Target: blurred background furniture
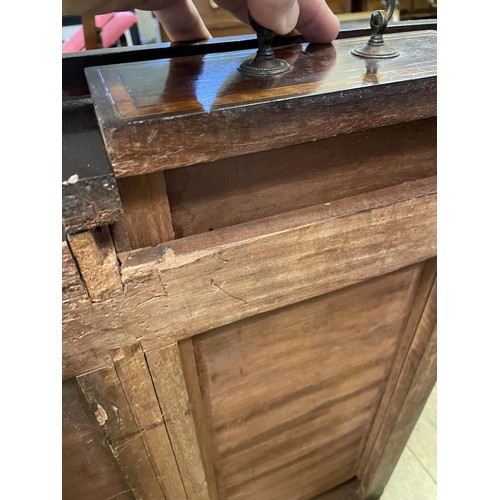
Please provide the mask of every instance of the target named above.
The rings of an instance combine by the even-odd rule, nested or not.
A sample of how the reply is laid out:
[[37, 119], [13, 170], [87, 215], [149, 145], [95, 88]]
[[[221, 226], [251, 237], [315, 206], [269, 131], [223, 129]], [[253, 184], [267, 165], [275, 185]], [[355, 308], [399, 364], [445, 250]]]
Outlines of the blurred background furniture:
[[91, 16], [85, 16], [81, 18], [81, 25], [76, 24], [76, 28], [70, 37], [62, 43], [62, 53], [76, 52], [101, 48], [108, 48], [116, 45], [120, 46], [129, 45], [137, 45], [139, 41], [138, 37], [132, 38], [131, 30], [137, 23], [137, 16], [134, 12], [128, 11]]

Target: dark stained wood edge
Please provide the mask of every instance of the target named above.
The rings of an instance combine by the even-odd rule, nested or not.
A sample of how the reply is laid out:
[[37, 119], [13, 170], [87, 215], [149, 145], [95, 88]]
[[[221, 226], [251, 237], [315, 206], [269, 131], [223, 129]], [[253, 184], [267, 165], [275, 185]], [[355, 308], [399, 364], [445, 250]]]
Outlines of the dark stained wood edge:
[[62, 221], [65, 232], [70, 234], [109, 224], [119, 219], [122, 213], [122, 208], [116, 179], [109, 160], [91, 101], [87, 99], [63, 103], [62, 114]]
[[[95, 50], [72, 53], [62, 55], [62, 71], [63, 81], [62, 86], [63, 98], [71, 98], [86, 97], [90, 95], [84, 72], [87, 67], [177, 57], [252, 49], [257, 47], [256, 37], [252, 35], [240, 35], [241, 36], [215, 38], [209, 41], [203, 41], [191, 43], [165, 43]], [[437, 29], [437, 20], [413, 20], [389, 24], [385, 33], [400, 33], [404, 32]], [[369, 22], [366, 27], [360, 28], [342, 27], [337, 39], [370, 36]], [[305, 42], [302, 37], [275, 37], [274, 46], [286, 45], [294, 42], [299, 43]]]

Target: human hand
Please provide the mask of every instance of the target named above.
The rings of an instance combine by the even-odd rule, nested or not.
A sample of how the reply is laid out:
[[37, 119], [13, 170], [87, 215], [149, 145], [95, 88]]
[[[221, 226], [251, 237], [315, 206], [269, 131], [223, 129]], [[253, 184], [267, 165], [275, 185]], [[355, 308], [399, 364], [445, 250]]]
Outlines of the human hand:
[[[217, 0], [217, 4], [230, 12], [245, 23], [249, 24], [248, 11], [258, 23], [280, 35], [286, 35], [292, 32], [301, 33], [308, 41], [316, 43], [329, 43], [335, 39], [338, 34], [340, 26], [339, 20], [332, 12], [324, 0]], [[212, 38], [210, 34], [202, 20], [192, 0], [85, 0], [63, 0], [63, 14], [74, 15], [93, 15], [119, 11], [138, 9], [153, 11], [170, 39], [175, 42], [208, 39]]]

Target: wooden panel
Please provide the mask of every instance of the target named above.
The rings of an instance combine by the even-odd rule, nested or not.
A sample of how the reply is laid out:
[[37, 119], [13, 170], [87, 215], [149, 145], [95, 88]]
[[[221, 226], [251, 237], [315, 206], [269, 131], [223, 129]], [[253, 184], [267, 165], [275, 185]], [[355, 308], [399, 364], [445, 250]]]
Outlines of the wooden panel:
[[401, 57], [375, 62], [354, 57], [350, 51], [365, 42], [367, 38], [336, 40], [335, 46], [296, 44], [277, 49], [277, 56], [293, 62], [293, 70], [277, 78], [266, 79], [246, 77], [237, 71], [238, 64], [254, 54], [254, 50], [179, 58], [173, 67], [169, 60], [153, 61], [86, 69], [90, 90], [113, 168], [117, 177], [131, 176], [312, 141], [337, 135], [429, 117], [436, 115], [436, 34], [432, 32], [390, 35], [385, 38], [401, 52]]
[[289, 499], [308, 498], [327, 490], [353, 477], [359, 448], [368, 429], [391, 367], [400, 332], [409, 311], [421, 275], [422, 265], [417, 265], [356, 286], [239, 322], [193, 338], [196, 359], [203, 397], [210, 408], [213, 430], [220, 457], [220, 466], [228, 499]]
[[178, 343], [180, 360], [182, 364], [185, 382], [191, 404], [192, 412], [202, 459], [207, 481], [210, 498], [216, 500], [225, 500], [225, 489], [222, 484], [220, 474], [217, 468], [219, 463], [217, 450], [213, 441], [210, 422], [210, 414], [203, 402], [201, 394], [199, 381], [193, 347], [191, 338], [182, 340]]
[[140, 338], [144, 348], [149, 350], [246, 317], [297, 302], [365, 280], [435, 256], [436, 206], [435, 177], [286, 214], [171, 242], [167, 246], [131, 252], [128, 258], [123, 256], [122, 277], [125, 286], [124, 295], [103, 304], [83, 304], [77, 301], [64, 305], [63, 343], [64, 371], [66, 376], [107, 363], [109, 349], [136, 342]]
[[436, 171], [436, 119], [424, 120], [352, 134], [265, 152], [242, 156], [238, 160], [226, 159], [200, 165], [166, 171], [168, 191], [176, 237], [179, 238], [310, 206], [434, 175]]
[[[361, 478], [364, 492], [371, 497], [375, 498], [382, 493], [383, 488], [390, 476], [424, 404], [431, 391], [436, 379], [433, 349], [436, 319], [436, 282], [434, 281], [412, 338], [403, 363], [398, 368], [398, 359], [396, 358], [395, 367], [391, 378], [396, 379], [395, 383], [388, 384], [384, 398], [388, 400], [387, 404], [381, 404], [378, 410], [368, 443], [364, 448], [362, 457], [357, 474]], [[414, 404], [410, 403], [412, 397], [416, 398], [419, 402]], [[415, 392], [412, 396], [412, 388], [415, 384]], [[414, 321], [411, 315], [408, 324]], [[400, 431], [396, 432], [399, 425]], [[417, 302], [419, 297], [417, 293]]]
[[101, 432], [94, 416], [91, 412], [85, 399], [81, 393], [75, 379], [69, 379], [63, 383], [62, 390], [62, 496], [63, 500], [96, 500], [100, 499], [133, 500], [134, 497], [108, 445]]
[[163, 499], [164, 495], [153, 468], [142, 438], [141, 432], [137, 426], [131, 411], [114, 367], [109, 367], [77, 377], [78, 382], [98, 422], [106, 436], [112, 451], [135, 497], [147, 500]]
[[167, 428], [183, 482], [189, 500], [207, 499], [211, 498], [198, 441], [193, 415], [192, 407], [186, 386], [178, 345], [174, 344], [147, 354], [147, 360], [153, 379], [157, 396], [164, 416], [167, 423]]
[[167, 498], [178, 500], [185, 500], [186, 496], [183, 484], [167, 431], [142, 349], [138, 345], [121, 348], [114, 352], [114, 365], [143, 440], [157, 477]]
[[[411, 379], [407, 379], [406, 386], [400, 383], [401, 373], [406, 363], [406, 373], [415, 363], [408, 362], [421, 355], [436, 318], [436, 305], [435, 300], [429, 299], [436, 281], [437, 263], [435, 258], [429, 260], [426, 264], [410, 315], [401, 336], [398, 348], [389, 378], [367, 441], [361, 454], [357, 468], [357, 474], [361, 477], [366, 466], [375, 443], [387, 414], [390, 405], [395, 403], [392, 399], [399, 384], [399, 401], [403, 398]], [[420, 337], [415, 337], [418, 332]]]
[[123, 206], [124, 216], [113, 226], [113, 237], [118, 252], [156, 245], [173, 239], [174, 235], [164, 176], [160, 173], [118, 180], [118, 187]]
[[67, 235], [67, 240], [77, 264], [89, 295], [92, 301], [101, 301], [122, 294], [122, 286], [115, 249], [108, 227], [104, 226], [72, 235]]
[[368, 464], [367, 470], [363, 472], [362, 485], [362, 490], [365, 497], [370, 500], [378, 499], [388, 481], [407, 442], [436, 380], [437, 364], [437, 332], [434, 328], [422, 356], [419, 361], [410, 386], [402, 406], [391, 407], [397, 415], [390, 432], [390, 436], [382, 449], [376, 449], [377, 461]]

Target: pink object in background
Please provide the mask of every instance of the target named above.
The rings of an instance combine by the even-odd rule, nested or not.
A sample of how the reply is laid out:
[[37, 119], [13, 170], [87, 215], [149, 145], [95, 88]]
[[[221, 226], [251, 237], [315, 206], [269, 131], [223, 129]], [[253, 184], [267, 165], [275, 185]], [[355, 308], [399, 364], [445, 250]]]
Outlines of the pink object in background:
[[[137, 16], [131, 12], [126, 11], [107, 14], [95, 15], [95, 23], [96, 27], [101, 29], [100, 36], [103, 48], [107, 48], [111, 46], [129, 29], [137, 22]], [[62, 53], [83, 51], [86, 50], [85, 45], [83, 28], [81, 25], [70, 39], [62, 44]]]

